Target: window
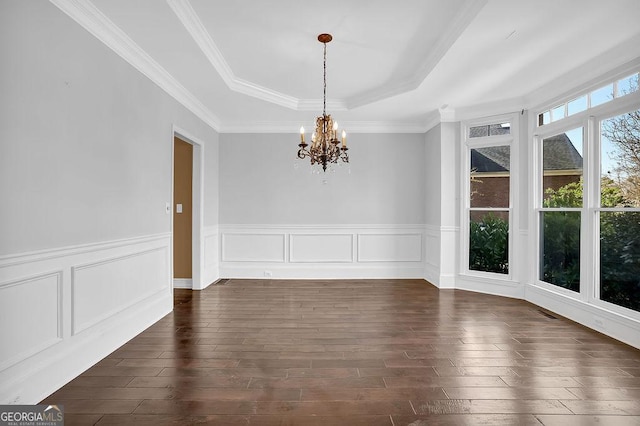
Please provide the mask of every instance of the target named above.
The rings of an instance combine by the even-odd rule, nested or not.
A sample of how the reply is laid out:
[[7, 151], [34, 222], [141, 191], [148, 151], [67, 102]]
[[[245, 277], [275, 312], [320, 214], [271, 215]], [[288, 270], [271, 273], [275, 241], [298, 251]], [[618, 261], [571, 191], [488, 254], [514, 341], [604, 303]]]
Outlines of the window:
[[499, 123], [479, 126], [470, 127], [468, 136], [471, 138], [491, 136], [503, 135], [511, 133], [511, 125], [508, 121], [503, 123]]
[[506, 275], [510, 275], [510, 230], [512, 226], [511, 197], [512, 182], [511, 169], [513, 137], [517, 132], [512, 129], [512, 120], [497, 120], [486, 124], [470, 126], [466, 134], [467, 150], [465, 170], [467, 171], [465, 220], [467, 224], [464, 234], [464, 255], [466, 272], [482, 274], [486, 273]]
[[539, 197], [542, 201], [539, 217], [540, 241], [539, 280], [576, 292], [580, 292], [580, 257], [581, 219], [583, 203], [583, 128], [581, 127], [557, 134], [545, 137], [542, 142], [541, 193]]
[[[639, 74], [635, 73], [559, 105], [552, 106], [537, 115], [538, 127], [535, 143], [535, 213], [532, 217], [537, 230], [537, 285], [629, 317], [640, 320], [640, 96], [638, 92]], [[557, 119], [562, 110], [564, 105], [565, 118]]]
[[634, 92], [638, 90], [638, 81], [640, 77], [640, 73], [636, 73], [627, 77], [608, 84], [563, 104], [554, 106], [554, 107], [538, 114], [538, 126], [543, 126], [557, 121], [594, 107], [604, 104], [612, 100]]
[[608, 102], [614, 98], [613, 84], [608, 84], [610, 85], [605, 86], [590, 93], [589, 97], [590, 99], [590, 106], [594, 107], [602, 104]]
[[640, 109], [628, 112], [600, 121], [600, 204], [595, 212], [599, 229], [599, 286], [598, 291], [600, 300], [640, 312], [640, 155]]
[[628, 94], [638, 90], [638, 73], [633, 75], [629, 76], [620, 80], [616, 84], [616, 97], [620, 97]]
[[588, 102], [587, 95], [584, 95], [571, 101], [567, 105], [568, 115], [572, 115], [586, 110], [588, 106]]
[[565, 108], [565, 104], [552, 108], [551, 113], [551, 121], [556, 121], [566, 117], [566, 113]]

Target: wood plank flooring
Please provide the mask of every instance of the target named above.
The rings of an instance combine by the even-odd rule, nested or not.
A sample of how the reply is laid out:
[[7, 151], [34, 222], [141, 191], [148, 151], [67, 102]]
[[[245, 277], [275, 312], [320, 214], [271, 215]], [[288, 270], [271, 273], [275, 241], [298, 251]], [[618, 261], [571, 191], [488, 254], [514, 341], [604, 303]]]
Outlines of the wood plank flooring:
[[200, 292], [175, 290], [176, 310], [43, 401], [64, 405], [66, 425], [161, 425], [165, 424], [374, 426], [379, 425], [640, 425], [640, 351], [562, 318], [554, 318], [528, 302], [455, 290], [438, 290], [423, 280], [346, 280], [324, 281], [275, 280], [229, 280]]

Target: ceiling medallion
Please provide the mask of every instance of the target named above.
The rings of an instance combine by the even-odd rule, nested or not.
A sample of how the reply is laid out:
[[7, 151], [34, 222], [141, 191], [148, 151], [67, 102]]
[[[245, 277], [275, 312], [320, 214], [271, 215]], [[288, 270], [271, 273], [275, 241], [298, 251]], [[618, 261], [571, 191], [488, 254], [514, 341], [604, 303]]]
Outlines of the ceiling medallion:
[[305, 143], [304, 127], [300, 127], [300, 141], [298, 153], [298, 158], [303, 159], [309, 156], [311, 165], [319, 164], [326, 173], [327, 164], [336, 163], [340, 160], [346, 163], [349, 163], [348, 150], [346, 143], [346, 132], [342, 130], [341, 141], [338, 140], [338, 123], [333, 121], [331, 115], [326, 115], [326, 46], [332, 39], [331, 34], [320, 34], [317, 40], [323, 44], [323, 69], [324, 73], [323, 96], [323, 111], [322, 116], [317, 116], [315, 124], [315, 130], [312, 134], [311, 139], [311, 144], [307, 150], [308, 144]]

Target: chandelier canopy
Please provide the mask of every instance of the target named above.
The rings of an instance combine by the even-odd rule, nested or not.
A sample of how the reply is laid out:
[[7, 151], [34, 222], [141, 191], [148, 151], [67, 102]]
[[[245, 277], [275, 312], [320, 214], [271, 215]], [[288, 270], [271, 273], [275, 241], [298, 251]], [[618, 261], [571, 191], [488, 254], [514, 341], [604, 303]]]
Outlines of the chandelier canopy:
[[346, 132], [342, 130], [341, 141], [338, 140], [338, 123], [333, 121], [331, 115], [326, 114], [326, 46], [332, 39], [331, 34], [320, 34], [317, 40], [323, 44], [323, 71], [324, 75], [323, 86], [323, 109], [322, 116], [317, 116], [315, 124], [315, 129], [311, 137], [311, 145], [309, 146], [305, 141], [304, 127], [300, 127], [300, 141], [298, 153], [298, 158], [303, 159], [309, 156], [311, 165], [320, 164], [325, 172], [329, 163], [336, 163], [340, 160], [346, 163], [349, 163], [348, 150], [346, 143]]

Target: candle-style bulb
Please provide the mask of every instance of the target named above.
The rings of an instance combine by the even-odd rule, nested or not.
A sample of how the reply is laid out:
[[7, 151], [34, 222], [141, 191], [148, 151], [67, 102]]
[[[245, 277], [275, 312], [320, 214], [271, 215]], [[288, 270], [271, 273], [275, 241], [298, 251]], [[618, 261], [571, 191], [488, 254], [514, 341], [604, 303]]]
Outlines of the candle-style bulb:
[[300, 135], [301, 143], [304, 143], [304, 128], [302, 125], [300, 128]]
[[342, 132], [342, 144], [343, 148], [346, 147], [346, 132], [344, 129]]

